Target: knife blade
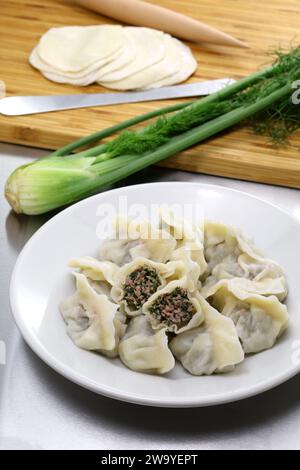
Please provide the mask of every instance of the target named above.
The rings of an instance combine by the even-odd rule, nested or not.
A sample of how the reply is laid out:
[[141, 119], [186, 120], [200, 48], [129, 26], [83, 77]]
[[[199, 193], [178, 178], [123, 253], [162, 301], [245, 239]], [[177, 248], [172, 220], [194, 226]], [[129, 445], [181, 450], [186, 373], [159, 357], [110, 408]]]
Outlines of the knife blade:
[[34, 96], [20, 96], [6, 97], [0, 100], [0, 113], [9, 116], [26, 115], [30, 114], [50, 112], [62, 110], [111, 105], [149, 101], [189, 97], [204, 96], [214, 93], [236, 81], [227, 77], [222, 79], [212, 80], [183, 85], [179, 85], [148, 90], [135, 92], [135, 91], [116, 93], [83, 94]]

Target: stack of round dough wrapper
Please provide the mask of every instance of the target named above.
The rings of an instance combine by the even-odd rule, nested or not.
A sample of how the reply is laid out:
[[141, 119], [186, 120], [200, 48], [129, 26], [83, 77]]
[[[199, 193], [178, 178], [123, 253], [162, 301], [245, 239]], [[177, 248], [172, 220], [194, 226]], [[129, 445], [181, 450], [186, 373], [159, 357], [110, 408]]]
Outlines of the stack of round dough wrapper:
[[100, 25], [98, 26], [71, 26], [56, 28], [52, 28], [43, 35], [38, 44], [31, 53], [29, 60], [32, 66], [38, 69], [48, 79], [56, 82], [84, 86], [96, 82], [105, 87], [118, 90], [131, 90], [155, 88], [177, 84], [185, 80], [196, 70], [197, 64], [189, 48], [181, 42], [167, 34], [153, 29], [141, 27], [124, 27], [117, 25]]

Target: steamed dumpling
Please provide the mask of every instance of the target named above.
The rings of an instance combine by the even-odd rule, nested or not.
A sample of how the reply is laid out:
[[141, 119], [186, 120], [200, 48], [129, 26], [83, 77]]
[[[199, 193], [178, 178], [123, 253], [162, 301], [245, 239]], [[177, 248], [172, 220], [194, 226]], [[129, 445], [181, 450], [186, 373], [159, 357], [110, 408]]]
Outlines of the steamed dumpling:
[[[177, 242], [176, 249], [184, 249], [190, 252], [191, 259], [199, 265], [200, 275], [206, 271], [207, 265], [204, 255], [204, 234], [201, 226], [197, 226], [185, 220], [175, 216], [175, 214], [167, 207], [162, 207], [160, 213], [160, 228], [170, 234]], [[171, 260], [176, 258], [176, 253], [173, 253]]]
[[232, 320], [222, 315], [199, 296], [199, 300], [203, 310], [205, 319], [203, 323], [200, 327], [189, 330], [179, 334], [172, 339], [170, 343], [170, 348], [174, 355], [191, 374], [196, 375], [209, 375], [213, 373], [227, 372], [233, 369], [235, 365], [244, 360], [244, 353], [239, 340], [236, 329]]
[[224, 279], [212, 284], [213, 285], [206, 284], [201, 290], [201, 294], [205, 297], [203, 298], [208, 298], [214, 294], [218, 289], [224, 285], [228, 287], [232, 292], [239, 292], [240, 290], [243, 292], [247, 292], [250, 294], [256, 294], [269, 297], [267, 296], [275, 295], [280, 301], [284, 299], [286, 294], [285, 283], [282, 282], [282, 278], [268, 278], [260, 281], [256, 281], [244, 278], [234, 278], [230, 279]]
[[172, 277], [172, 280], [177, 280], [185, 278], [187, 283], [187, 289], [190, 291], [195, 291], [199, 284], [199, 278], [201, 271], [201, 269], [198, 263], [192, 259], [191, 250], [187, 247], [183, 246], [173, 251], [171, 256], [171, 260], [168, 264], [171, 266], [174, 266], [175, 273]]
[[153, 330], [146, 316], [141, 315], [131, 319], [126, 332], [119, 345], [119, 352], [122, 362], [129, 368], [135, 371], [151, 373], [164, 374], [170, 371], [175, 366], [175, 360], [168, 346], [168, 339], [166, 333], [166, 329]]
[[114, 276], [118, 270], [118, 266], [113, 263], [109, 261], [100, 261], [95, 258], [88, 256], [79, 258], [73, 259], [69, 262], [69, 267], [80, 269], [83, 274], [90, 279], [96, 281], [103, 281], [107, 282], [112, 285], [114, 281]]
[[118, 266], [113, 263], [109, 261], [100, 261], [95, 258], [88, 256], [79, 258], [73, 259], [69, 262], [69, 266], [73, 268], [78, 268], [82, 274], [84, 274], [89, 280], [90, 284], [98, 293], [105, 294], [110, 298], [111, 288], [114, 282], [114, 279], [119, 268]]
[[286, 306], [281, 303], [276, 296], [272, 295], [268, 297], [244, 291], [240, 286], [225, 280], [215, 284], [215, 292], [211, 296], [212, 303], [218, 310], [222, 314], [232, 319], [235, 325], [245, 353], [255, 353], [272, 347], [277, 339], [288, 326], [288, 315]]
[[103, 242], [100, 248], [100, 255], [103, 260], [108, 260], [121, 266], [133, 260], [138, 257], [143, 257], [156, 262], [164, 263], [169, 260], [176, 246], [176, 240], [165, 231], [159, 229], [147, 221], [138, 222], [125, 218], [118, 217], [115, 222], [113, 236]]
[[67, 325], [67, 331], [72, 340], [78, 347], [89, 350], [96, 350], [110, 356], [117, 356], [117, 348], [120, 337], [124, 334], [126, 328], [125, 321], [125, 316], [118, 311], [118, 305], [110, 301], [106, 295], [97, 293], [90, 285], [86, 277], [82, 274], [75, 273], [76, 285], [76, 290], [75, 294], [61, 302], [60, 309], [62, 315]]
[[[283, 271], [279, 264], [266, 258], [258, 250], [251, 241], [245, 239], [241, 233], [233, 227], [224, 224], [206, 221], [205, 224], [205, 257], [208, 263], [205, 276], [203, 295], [207, 297], [206, 291], [209, 291], [212, 286], [220, 280], [234, 278], [243, 278], [256, 283], [263, 283], [261, 290], [265, 290], [267, 295], [273, 294], [274, 288], [279, 299], [282, 300], [287, 296], [287, 285], [285, 276]], [[254, 290], [255, 284], [251, 287], [251, 283], [248, 282], [249, 289]], [[269, 280], [277, 280], [273, 286]]]
[[188, 284], [187, 277], [169, 282], [166, 286], [154, 293], [144, 305], [142, 310], [147, 316], [153, 328], [158, 329], [164, 327], [170, 332], [177, 334], [195, 327], [199, 326], [202, 322], [204, 318], [203, 312], [196, 293], [188, 291]]

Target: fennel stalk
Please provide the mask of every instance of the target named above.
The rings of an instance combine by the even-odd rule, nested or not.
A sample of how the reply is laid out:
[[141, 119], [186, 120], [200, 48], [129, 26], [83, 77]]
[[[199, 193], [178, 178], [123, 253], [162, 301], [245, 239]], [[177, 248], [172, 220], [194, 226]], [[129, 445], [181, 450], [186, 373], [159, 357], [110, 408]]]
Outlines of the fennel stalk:
[[[256, 117], [260, 123], [265, 112], [269, 114], [269, 129], [276, 118], [276, 130], [281, 118], [283, 133], [286, 137], [300, 126], [300, 117], [291, 104], [292, 83], [300, 77], [300, 48], [296, 48], [285, 54], [279, 54], [274, 64], [266, 69], [256, 72], [216, 93], [193, 102], [181, 103], [138, 116], [80, 139], [65, 146], [46, 157], [16, 169], [7, 180], [5, 191], [6, 198], [17, 213], [40, 214], [74, 202], [104, 189], [131, 174], [200, 142], [226, 129], [251, 118], [254, 123]], [[136, 131], [126, 130], [108, 143], [97, 144], [99, 140], [139, 123], [144, 122], [158, 116], [157, 120]], [[72, 152], [88, 144], [97, 143], [95, 146], [74, 154]], [[256, 130], [264, 133], [263, 123]], [[277, 109], [278, 105], [281, 111], [280, 118]]]

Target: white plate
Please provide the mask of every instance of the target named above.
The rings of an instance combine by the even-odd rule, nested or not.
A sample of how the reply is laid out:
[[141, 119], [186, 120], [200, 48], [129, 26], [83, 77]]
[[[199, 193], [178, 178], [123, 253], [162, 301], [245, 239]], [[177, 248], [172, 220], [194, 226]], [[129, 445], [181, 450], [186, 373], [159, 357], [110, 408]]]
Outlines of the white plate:
[[[300, 294], [299, 283], [300, 249], [300, 225], [287, 213], [278, 208], [259, 199], [238, 191], [211, 185], [175, 182], [140, 185], [108, 191], [71, 206], [54, 217], [31, 238], [19, 256], [12, 277], [10, 293], [12, 310], [19, 329], [26, 341], [39, 357], [59, 373], [76, 383], [98, 393], [121, 400], [147, 405], [173, 407], [195, 407], [229, 402], [254, 395], [280, 384], [296, 374], [300, 369]], [[291, 319], [289, 328], [272, 349], [249, 357], [231, 373], [206, 377], [193, 377], [178, 364], [167, 376], [155, 376], [134, 372], [128, 369], [117, 359], [112, 360], [75, 347], [67, 335], [64, 323], [58, 311], [58, 302], [71, 292], [74, 287], [67, 265], [68, 260], [79, 255], [97, 254], [100, 240], [96, 237], [96, 226], [100, 219], [95, 214], [100, 204], [112, 204], [117, 208], [119, 197], [125, 195], [128, 199], [128, 206], [138, 202], [146, 205], [163, 203], [202, 204], [207, 218], [239, 226], [249, 236], [254, 237], [258, 247], [283, 266], [288, 276], [289, 292], [287, 304]]]

